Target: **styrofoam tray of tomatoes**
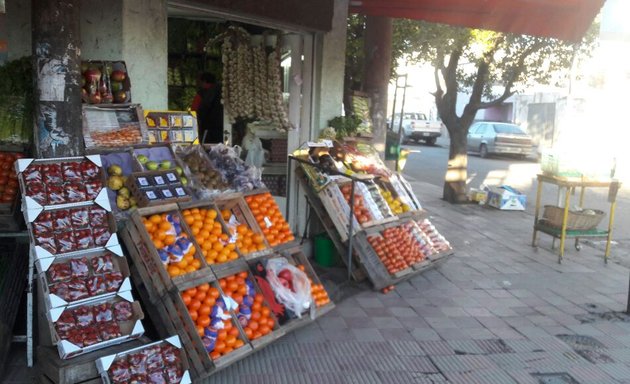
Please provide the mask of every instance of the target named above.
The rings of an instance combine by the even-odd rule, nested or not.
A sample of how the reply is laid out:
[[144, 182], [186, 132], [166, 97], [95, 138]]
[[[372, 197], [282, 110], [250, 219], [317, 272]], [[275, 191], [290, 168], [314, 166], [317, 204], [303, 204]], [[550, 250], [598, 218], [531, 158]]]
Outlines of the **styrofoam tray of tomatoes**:
[[44, 301], [48, 310], [55, 308], [113, 295], [131, 290], [130, 273], [125, 257], [116, 255], [108, 251], [102, 251], [76, 256], [36, 259], [35, 262], [44, 294]]
[[130, 339], [139, 337], [145, 332], [141, 321], [144, 317], [139, 302], [135, 302], [131, 292], [123, 292], [115, 296], [87, 303], [75, 304], [53, 309], [47, 312], [47, 316], [53, 343], [57, 346], [60, 357], [64, 359], [91, 352], [112, 345], [118, 344]]
[[19, 183], [14, 165], [15, 161], [24, 157], [23, 153], [9, 152], [0, 152], [0, 204], [5, 204], [9, 205], [15, 203], [19, 189]]
[[37, 259], [42, 259], [64, 255], [72, 255], [89, 251], [108, 250], [122, 257], [123, 253], [116, 232], [116, 224], [110, 212], [95, 204], [74, 207], [48, 210], [42, 210], [26, 224], [34, 247], [33, 250]]
[[21, 189], [24, 195], [25, 211], [28, 220], [28, 211], [35, 210], [40, 211], [44, 208], [69, 206], [91, 203], [96, 203], [106, 209], [111, 210], [105, 186], [100, 155], [88, 155], [90, 156], [48, 159], [19, 159], [15, 164]]
[[269, 245], [273, 247], [296, 240], [290, 228], [272, 195], [268, 192], [246, 196], [245, 199], [254, 217], [261, 229]]
[[109, 384], [137, 382], [138, 383], [159, 383], [188, 384], [192, 383], [186, 351], [182, 346], [181, 341], [177, 335], [165, 339], [116, 354], [103, 357], [96, 360], [97, 369], [104, 383]]
[[368, 242], [389, 273], [393, 275], [409, 268], [415, 264], [421, 262], [426, 259], [426, 255], [422, 252], [422, 245], [414, 232], [417, 227], [414, 223], [410, 221], [401, 225], [390, 227], [377, 234], [372, 234], [367, 236]]

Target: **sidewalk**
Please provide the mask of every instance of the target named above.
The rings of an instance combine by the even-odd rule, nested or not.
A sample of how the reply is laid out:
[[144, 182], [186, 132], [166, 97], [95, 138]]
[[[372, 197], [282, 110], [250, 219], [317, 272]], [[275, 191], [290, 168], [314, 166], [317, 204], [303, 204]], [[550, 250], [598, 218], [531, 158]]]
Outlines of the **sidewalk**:
[[[349, 297], [338, 303], [336, 309], [310, 326], [287, 336], [258, 353], [211, 377], [207, 383], [361, 383], [499, 383], [630, 383], [630, 318], [622, 314], [627, 300], [629, 270], [615, 263], [614, 250], [610, 264], [604, 265], [601, 251], [586, 246], [579, 252], [569, 245], [562, 265], [557, 264], [557, 255], [549, 250], [551, 243], [549, 236], [541, 235], [539, 250], [530, 247], [533, 217], [523, 212], [505, 212], [472, 205], [452, 206], [439, 200], [440, 188], [419, 182], [411, 182], [419, 197], [432, 216], [432, 221], [455, 248], [455, 255], [438, 269], [429, 271], [397, 286], [396, 290], [386, 295], [369, 290], [347, 289], [343, 293]], [[4, 382], [23, 382], [14, 374], [7, 375]]]

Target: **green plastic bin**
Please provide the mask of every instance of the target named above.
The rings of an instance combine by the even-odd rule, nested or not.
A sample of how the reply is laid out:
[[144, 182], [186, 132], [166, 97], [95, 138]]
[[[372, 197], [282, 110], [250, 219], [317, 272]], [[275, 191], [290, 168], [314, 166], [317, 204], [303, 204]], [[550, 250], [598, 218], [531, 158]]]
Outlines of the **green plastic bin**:
[[317, 264], [323, 267], [334, 267], [340, 265], [340, 258], [331, 239], [325, 234], [319, 234], [314, 237], [314, 258]]

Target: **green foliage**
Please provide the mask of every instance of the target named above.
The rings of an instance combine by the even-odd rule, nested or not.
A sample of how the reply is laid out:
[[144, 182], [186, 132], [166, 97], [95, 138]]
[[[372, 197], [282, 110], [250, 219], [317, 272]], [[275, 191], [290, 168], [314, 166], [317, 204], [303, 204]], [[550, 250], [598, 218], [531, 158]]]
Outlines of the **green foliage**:
[[353, 136], [357, 133], [359, 125], [363, 122], [359, 117], [352, 115], [350, 116], [338, 116], [328, 121], [328, 126], [333, 127], [337, 134], [337, 138], [341, 138]]
[[11, 61], [0, 67], [0, 143], [7, 144], [15, 144], [26, 145], [30, 143], [32, 137], [33, 127], [32, 121], [34, 99], [33, 98], [33, 81], [32, 62], [31, 57], [23, 57], [23, 58]]

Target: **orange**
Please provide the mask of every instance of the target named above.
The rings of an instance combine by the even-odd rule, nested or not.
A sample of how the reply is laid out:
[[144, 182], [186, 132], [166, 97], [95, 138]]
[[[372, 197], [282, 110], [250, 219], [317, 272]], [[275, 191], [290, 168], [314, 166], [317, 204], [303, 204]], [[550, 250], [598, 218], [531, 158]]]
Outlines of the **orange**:
[[227, 330], [223, 329], [220, 329], [217, 333], [217, 340], [222, 341], [226, 339], [228, 335], [228, 334]]
[[198, 289], [197, 293], [194, 298], [196, 300], [200, 301], [200, 302], [204, 300], [207, 294], [207, 291], [203, 291]]
[[201, 261], [197, 259], [193, 259], [190, 263], [191, 266], [196, 270], [200, 269], [201, 265]]
[[261, 315], [264, 317], [269, 317], [271, 312], [269, 308], [265, 306], [261, 308]]
[[216, 351], [216, 347], [215, 346], [215, 350], [211, 351], [209, 355], [211, 359], [215, 360], [221, 357], [221, 355], [220, 353]]
[[194, 323], [195, 321], [196, 323], [198, 316], [198, 314], [196, 310], [190, 310], [189, 308], [189, 315]]
[[221, 353], [223, 353], [226, 347], [226, 346], [225, 342], [221, 341], [217, 341], [215, 345], [215, 347], [214, 351]]
[[184, 292], [181, 296], [183, 301], [186, 306], [188, 306], [192, 300], [191, 296]]
[[217, 300], [213, 297], [209, 295], [202, 301], [203, 306], [208, 306], [210, 309], [210, 311], [215, 304]]
[[231, 211], [227, 209], [225, 209], [221, 211], [221, 215], [224, 220], [229, 220], [232, 215]]
[[226, 346], [231, 347], [233, 347], [234, 346], [236, 341], [236, 337], [231, 335], [227, 337], [225, 342]]
[[151, 215], [149, 219], [152, 223], [157, 224], [161, 223], [162, 221], [162, 217], [159, 215]]
[[235, 276], [239, 278], [246, 279], [248, 277], [248, 273], [247, 271], [244, 271], [237, 273]]
[[267, 325], [264, 325], [259, 328], [260, 333], [263, 335], [265, 335], [271, 332], [271, 328]]
[[220, 295], [219, 291], [218, 289], [214, 287], [210, 287], [209, 291], [208, 289], [208, 294], [209, 296], [214, 298], [215, 299], [219, 297]]
[[164, 248], [164, 243], [160, 240], [156, 239], [152, 241], [155, 248], [159, 250], [160, 249]]
[[228, 347], [230, 346], [226, 347], [223, 353], [225, 355], [226, 355], [232, 352], [235, 349], [232, 347]]
[[182, 274], [182, 270], [178, 267], [174, 265], [169, 265], [167, 271], [169, 275], [169, 276], [174, 277], [178, 276]]
[[248, 327], [254, 331], [258, 330], [259, 326], [258, 322], [254, 320], [252, 320], [248, 323]]
[[204, 328], [209, 326], [211, 321], [210, 317], [207, 315], [199, 315], [197, 320], [196, 323], [198, 325], [204, 327]]
[[243, 329], [245, 330], [244, 331], [248, 339], [251, 339], [253, 335], [253, 330], [251, 328], [247, 327]]
[[224, 323], [224, 328], [227, 332], [228, 331], [234, 327], [233, 323], [231, 322], [233, 321], [227, 321], [225, 322]]
[[244, 346], [244, 342], [242, 340], [238, 339], [237, 339], [234, 346], [234, 349], [237, 349], [243, 346]]
[[197, 271], [198, 269], [191, 265], [189, 265], [185, 268], [185, 272], [187, 273], [191, 273]]
[[197, 325], [196, 328], [197, 332], [199, 336], [199, 337], [203, 337], [205, 335], [204, 328], [204, 327]]
[[196, 312], [201, 306], [201, 301], [198, 300], [194, 298], [191, 301], [189, 306], [188, 307], [189, 309], [194, 311]]

